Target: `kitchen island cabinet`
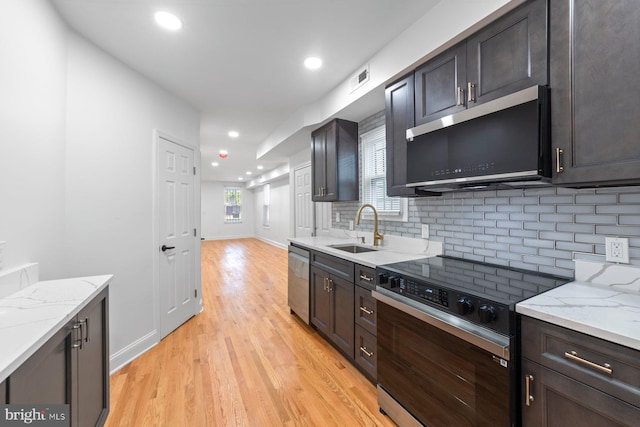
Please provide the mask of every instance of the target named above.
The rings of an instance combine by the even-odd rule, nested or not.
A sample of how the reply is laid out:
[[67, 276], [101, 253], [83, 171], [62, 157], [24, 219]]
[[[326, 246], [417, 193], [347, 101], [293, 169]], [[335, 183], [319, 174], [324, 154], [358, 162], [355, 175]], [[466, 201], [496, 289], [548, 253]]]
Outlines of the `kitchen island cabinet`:
[[516, 9], [492, 22], [468, 38], [438, 55], [415, 70], [415, 126], [423, 124], [460, 111], [536, 85], [544, 85], [548, 84], [547, 49], [547, 0], [535, 0], [526, 3]]
[[71, 427], [103, 425], [109, 412], [109, 363], [108, 340], [108, 287], [101, 292], [71, 320], [62, 327], [25, 362], [12, 373], [8, 379], [8, 403], [43, 404], [68, 404], [70, 409]]
[[551, 123], [552, 143], [555, 150], [556, 163], [554, 168], [553, 183], [561, 186], [582, 187], [605, 185], [627, 185], [640, 183], [640, 123], [637, 119], [637, 95], [640, 91], [640, 80], [635, 76], [640, 66], [640, 57], [637, 53], [637, 45], [640, 38], [640, 8], [635, 0], [604, 0], [593, 2], [570, 0], [550, 1], [550, 77], [552, 118]]
[[313, 132], [312, 137], [312, 202], [353, 201], [359, 199], [358, 148], [358, 123], [339, 119], [335, 119]]
[[522, 410], [523, 426], [586, 425], [592, 426], [635, 425], [640, 417], [640, 352], [636, 350], [538, 320], [522, 316]]

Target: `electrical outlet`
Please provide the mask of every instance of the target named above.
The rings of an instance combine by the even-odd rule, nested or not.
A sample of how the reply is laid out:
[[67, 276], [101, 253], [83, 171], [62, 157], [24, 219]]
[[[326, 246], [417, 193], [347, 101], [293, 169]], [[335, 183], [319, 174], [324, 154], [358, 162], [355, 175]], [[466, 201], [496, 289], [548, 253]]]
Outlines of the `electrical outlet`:
[[421, 227], [421, 237], [425, 239], [428, 239], [429, 237], [429, 225], [427, 224], [422, 224]]
[[610, 237], [605, 237], [605, 245], [606, 261], [609, 262], [622, 263], [629, 264], [629, 247], [628, 238]]
[[340, 221], [340, 212], [336, 212], [335, 217], [336, 224], [337, 223], [341, 222]]
[[354, 230], [354, 222], [355, 221], [351, 220], [349, 222], [349, 230], [352, 231]]

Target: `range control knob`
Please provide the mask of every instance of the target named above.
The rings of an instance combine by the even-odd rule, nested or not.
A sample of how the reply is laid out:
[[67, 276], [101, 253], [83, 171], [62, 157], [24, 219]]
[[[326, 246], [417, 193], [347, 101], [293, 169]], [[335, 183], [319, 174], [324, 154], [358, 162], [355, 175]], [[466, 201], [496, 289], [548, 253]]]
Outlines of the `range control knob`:
[[480, 306], [478, 310], [478, 314], [479, 318], [482, 323], [488, 323], [496, 319], [497, 315], [496, 311], [493, 306], [484, 304]]
[[472, 303], [468, 298], [462, 297], [457, 300], [456, 305], [457, 313], [461, 315], [465, 315], [473, 312], [473, 308], [474, 308]]
[[386, 273], [379, 273], [378, 276], [378, 283], [380, 284], [384, 284], [388, 283], [389, 277], [390, 276]]
[[395, 276], [390, 276], [388, 280], [389, 280], [389, 286], [390, 288], [394, 288], [398, 287], [399, 283], [399, 278]]

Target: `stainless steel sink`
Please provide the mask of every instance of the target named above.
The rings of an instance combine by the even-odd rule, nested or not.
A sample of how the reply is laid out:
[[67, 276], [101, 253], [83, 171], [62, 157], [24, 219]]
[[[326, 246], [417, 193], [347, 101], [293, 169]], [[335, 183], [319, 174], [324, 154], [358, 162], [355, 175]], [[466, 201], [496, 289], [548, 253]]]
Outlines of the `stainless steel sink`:
[[375, 249], [368, 247], [358, 245], [354, 244], [339, 244], [335, 245], [329, 245], [329, 248], [330, 247], [347, 252], [352, 253], [364, 253], [368, 252], [377, 251], [377, 249]]

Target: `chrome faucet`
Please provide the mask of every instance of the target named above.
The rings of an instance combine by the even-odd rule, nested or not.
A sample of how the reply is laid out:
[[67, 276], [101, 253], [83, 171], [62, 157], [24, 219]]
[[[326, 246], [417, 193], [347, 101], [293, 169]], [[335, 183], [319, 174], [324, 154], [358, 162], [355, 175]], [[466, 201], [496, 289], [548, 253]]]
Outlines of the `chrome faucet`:
[[356, 214], [355, 223], [357, 225], [359, 225], [361, 215], [362, 211], [365, 207], [369, 207], [372, 209], [374, 216], [374, 221], [373, 242], [373, 246], [378, 246], [380, 241], [385, 237], [378, 232], [378, 219], [377, 212], [374, 206], [370, 204], [363, 204], [358, 210]]

